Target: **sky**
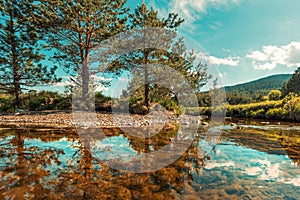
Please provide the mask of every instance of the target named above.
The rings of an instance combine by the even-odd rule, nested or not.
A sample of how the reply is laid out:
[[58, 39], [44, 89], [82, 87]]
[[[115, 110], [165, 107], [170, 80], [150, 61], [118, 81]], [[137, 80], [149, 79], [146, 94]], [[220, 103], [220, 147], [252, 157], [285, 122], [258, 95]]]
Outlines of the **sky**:
[[[200, 58], [215, 66], [219, 71], [225, 85], [231, 85], [249, 81], [274, 74], [287, 73], [293, 73], [296, 68], [300, 66], [300, 0], [145, 0], [146, 5], [158, 10], [160, 16], [166, 16], [171, 12], [178, 13], [185, 21], [178, 31], [192, 38], [205, 49], [206, 53], [198, 53]], [[128, 3], [133, 9], [137, 4], [141, 4], [142, 0], [132, 0]]]
[[[280, 74], [293, 73], [300, 64], [300, 0], [144, 0], [146, 5], [157, 10], [160, 17], [167, 17], [169, 12], [178, 13], [180, 17], [185, 20], [177, 31], [197, 43], [196, 47], [201, 46], [204, 50], [198, 52], [196, 48], [197, 57], [204, 61], [217, 70], [218, 75], [222, 82], [223, 86], [233, 85], [254, 80], [274, 74]], [[111, 88], [98, 87], [103, 90], [105, 95], [115, 96], [110, 92], [119, 90], [120, 81], [126, 82], [126, 77], [124, 76], [113, 80]], [[128, 0], [126, 5], [131, 7], [132, 12], [137, 5], [142, 5], [143, 0]], [[60, 83], [56, 85], [61, 88], [56, 90], [60, 90], [65, 83]]]

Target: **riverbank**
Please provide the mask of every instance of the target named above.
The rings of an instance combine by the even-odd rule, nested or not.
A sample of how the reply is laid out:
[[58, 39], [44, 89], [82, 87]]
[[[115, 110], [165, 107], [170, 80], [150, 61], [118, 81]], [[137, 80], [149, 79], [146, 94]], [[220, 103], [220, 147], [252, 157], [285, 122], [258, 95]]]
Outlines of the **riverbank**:
[[224, 112], [226, 109], [226, 117], [232, 118], [255, 119], [259, 119], [267, 121], [271, 120], [275, 120], [287, 122], [300, 122], [300, 97], [286, 97], [285, 99], [279, 100], [270, 100], [259, 102], [254, 103], [242, 104], [232, 105], [228, 104], [217, 106], [214, 111], [211, 107], [189, 108], [188, 112], [191, 114], [200, 110], [200, 114], [205, 115], [210, 115], [214, 112]]
[[[122, 127], [129, 126], [140, 127], [149, 126], [149, 124], [158, 123], [175, 123], [179, 122], [188, 123], [200, 123], [202, 118], [200, 117], [189, 116], [188, 118], [183, 118], [179, 116], [172, 112], [166, 113], [153, 113], [149, 115], [145, 115], [131, 114], [129, 119], [129, 115], [123, 114], [100, 113], [96, 113], [97, 119], [92, 121], [96, 121], [96, 127]], [[51, 126], [51, 125], [67, 127], [75, 127], [76, 121], [71, 111], [42, 111], [40, 112], [28, 112], [13, 114], [6, 114], [0, 115], [0, 125], [44, 125]], [[81, 119], [80, 121], [85, 121]], [[81, 126], [81, 124], [78, 125]]]

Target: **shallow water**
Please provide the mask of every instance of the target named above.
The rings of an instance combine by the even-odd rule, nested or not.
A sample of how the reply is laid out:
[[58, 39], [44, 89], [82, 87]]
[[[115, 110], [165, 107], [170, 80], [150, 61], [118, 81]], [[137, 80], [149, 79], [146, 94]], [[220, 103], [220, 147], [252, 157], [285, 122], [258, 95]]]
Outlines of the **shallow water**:
[[[166, 145], [178, 145], [175, 141], [178, 136], [179, 124], [166, 127], [157, 134], [147, 138], [136, 137], [125, 133], [117, 128], [104, 129], [105, 137], [88, 142], [79, 137], [75, 129], [63, 129], [44, 127], [0, 127], [0, 199], [299, 199], [300, 193], [300, 131], [298, 126], [276, 125], [243, 124], [241, 129], [234, 129], [228, 125], [224, 126], [221, 135], [211, 135], [205, 129], [199, 128], [198, 134], [192, 135], [195, 139], [189, 147], [180, 157], [175, 159], [171, 155], [162, 156], [162, 161], [168, 159], [174, 159], [169, 165], [157, 170], [141, 173], [135, 173], [112, 168], [112, 164], [117, 163], [124, 168], [138, 164], [134, 161], [161, 149]], [[153, 157], [148, 160], [139, 160], [154, 166]]]

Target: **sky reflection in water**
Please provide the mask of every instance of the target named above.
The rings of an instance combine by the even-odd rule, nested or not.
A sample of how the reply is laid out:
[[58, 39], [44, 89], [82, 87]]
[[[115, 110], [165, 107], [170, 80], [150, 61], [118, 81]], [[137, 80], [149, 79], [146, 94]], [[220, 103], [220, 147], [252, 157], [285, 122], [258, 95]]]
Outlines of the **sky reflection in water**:
[[[183, 159], [184, 165], [182, 169], [178, 169], [179, 165], [173, 164], [179, 173], [187, 173], [193, 177], [187, 181], [192, 187], [196, 195], [200, 195], [202, 199], [207, 199], [216, 197], [220, 198], [227, 197], [236, 197], [248, 199], [255, 198], [274, 198], [297, 199], [297, 194], [300, 189], [300, 172], [299, 163], [300, 157], [299, 152], [294, 153], [292, 160], [290, 155], [282, 151], [285, 140], [290, 142], [295, 141], [292, 145], [288, 146], [294, 152], [300, 147], [299, 140], [299, 132], [295, 130], [295, 135], [288, 133], [282, 136], [282, 130], [278, 136], [285, 139], [279, 141], [266, 137], [261, 133], [257, 134], [258, 144], [253, 144], [253, 140], [245, 133], [241, 134], [248, 129], [239, 130], [239, 135], [235, 132], [227, 128], [227, 135], [222, 136], [222, 141], [216, 146], [207, 159], [204, 159], [204, 165], [200, 169], [193, 163], [187, 164], [195, 158], [187, 159]], [[0, 152], [1, 157], [0, 162], [0, 191], [4, 196], [0, 196], [10, 198], [14, 187], [19, 187], [20, 181], [20, 173], [24, 176], [30, 176], [35, 173], [42, 173], [43, 175], [35, 176], [29, 179], [24, 178], [25, 184], [33, 187], [40, 184], [44, 185], [45, 188], [56, 188], [50, 183], [61, 180], [67, 183], [70, 174], [78, 176], [86, 173], [87, 165], [87, 155], [81, 142], [78, 137], [68, 136], [63, 134], [49, 141], [42, 139], [40, 134], [31, 133], [29, 138], [25, 133], [22, 137], [12, 130], [10, 134], [8, 130], [2, 130], [0, 143], [1, 147]], [[117, 135], [108, 137], [91, 145], [91, 152], [96, 158], [91, 161], [94, 174], [106, 170], [100, 160], [105, 160], [107, 157], [112, 158], [120, 159], [124, 162], [130, 161], [131, 157], [135, 157], [144, 152], [143, 149], [137, 152], [137, 146], [132, 146], [132, 139], [118, 133]], [[172, 181], [178, 181], [173, 172], [169, 174], [169, 178], [163, 179], [169, 182], [169, 191], [177, 190]], [[113, 186], [116, 179], [123, 179], [111, 169], [112, 176], [109, 185]], [[205, 146], [206, 141], [200, 139], [198, 142], [197, 155], [201, 155], [201, 145]], [[164, 188], [166, 183], [154, 180], [152, 183]], [[262, 128], [268, 136], [272, 132], [277, 136], [273, 129], [269, 130]], [[147, 151], [155, 151], [158, 147], [154, 143]], [[134, 180], [138, 180], [141, 175], [133, 175]], [[25, 194], [30, 193], [30, 188], [25, 187]], [[191, 166], [187, 172], [184, 168], [187, 165]], [[176, 195], [183, 195], [180, 191], [176, 191]], [[251, 134], [256, 136], [254, 128]], [[157, 178], [154, 171], [153, 179]], [[180, 159], [174, 163], [180, 163]]]

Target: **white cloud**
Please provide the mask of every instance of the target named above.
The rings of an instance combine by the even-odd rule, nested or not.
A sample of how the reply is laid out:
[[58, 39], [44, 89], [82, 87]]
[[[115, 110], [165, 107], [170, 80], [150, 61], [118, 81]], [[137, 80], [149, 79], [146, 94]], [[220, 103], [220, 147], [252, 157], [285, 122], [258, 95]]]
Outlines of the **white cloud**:
[[252, 51], [250, 55], [249, 53], [246, 57], [254, 60], [261, 61], [267, 61], [268, 57], [267, 55], [259, 51], [253, 51], [253, 53]]
[[[162, 13], [164, 14], [172, 12], [177, 13], [178, 13], [181, 18], [185, 19], [185, 25], [189, 24], [190, 25], [197, 20], [201, 19], [202, 15], [207, 13], [207, 8], [209, 7], [213, 7], [217, 9], [222, 9], [235, 5], [239, 4], [240, 0], [171, 0], [165, 1], [163, 2], [168, 2], [167, 10], [162, 10], [155, 2], [159, 0], [152, 0], [151, 2], [152, 6], [159, 10], [160, 12], [158, 13]], [[210, 24], [212, 28], [216, 28], [221, 25], [220, 22], [213, 22], [218, 24], [214, 24], [216, 25]]]
[[210, 56], [204, 53], [199, 53], [198, 56], [198, 58], [207, 62], [210, 64], [221, 65], [233, 66], [237, 66], [239, 64], [240, 60], [241, 59], [237, 56], [231, 56], [224, 58], [219, 58], [214, 56]]
[[218, 65], [224, 65], [233, 66], [237, 66], [239, 63], [239, 57], [231, 57], [223, 58], [219, 58], [212, 56], [208, 57], [210, 58], [211, 63]]
[[300, 43], [292, 42], [290, 45], [290, 47], [288, 53], [289, 55], [287, 59], [287, 62], [291, 64], [295, 64], [299, 65], [300, 61]]
[[276, 64], [272, 63], [268, 63], [260, 64], [256, 62], [252, 62], [252, 67], [253, 65], [254, 69], [263, 70], [271, 70], [275, 68], [276, 66]]
[[294, 67], [300, 65], [300, 42], [296, 42], [294, 41], [286, 45], [278, 46], [271, 45], [267, 46], [263, 46], [261, 51], [253, 51], [247, 55], [245, 56], [248, 58], [252, 60], [252, 64], [255, 69], [267, 70], [271, 70], [275, 68], [276, 66], [280, 65], [284, 65], [288, 67]]

